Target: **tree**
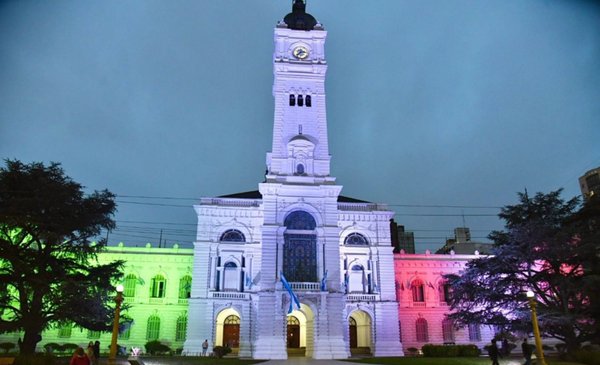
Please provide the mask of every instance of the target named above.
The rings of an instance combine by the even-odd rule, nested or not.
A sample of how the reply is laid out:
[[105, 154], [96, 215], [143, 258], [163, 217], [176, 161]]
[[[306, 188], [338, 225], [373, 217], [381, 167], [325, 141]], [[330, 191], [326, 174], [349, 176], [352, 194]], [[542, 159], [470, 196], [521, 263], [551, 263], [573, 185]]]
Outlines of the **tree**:
[[564, 341], [569, 351], [578, 348], [581, 343], [592, 339], [598, 330], [598, 295], [596, 291], [600, 284], [598, 226], [600, 219], [598, 200], [591, 201], [578, 211], [579, 201], [577, 197], [565, 202], [560, 196], [562, 189], [545, 194], [539, 192], [531, 199], [527, 193], [519, 193], [519, 204], [503, 207], [499, 215], [505, 222], [505, 231], [493, 231], [489, 236], [495, 243], [493, 254], [469, 262], [462, 273], [445, 276], [453, 291], [449, 301], [453, 312], [449, 317], [459, 325], [479, 323], [496, 326], [509, 331], [531, 331], [530, 312], [525, 294], [527, 290], [532, 290], [538, 302], [538, 316], [540, 328], [544, 335]]
[[54, 325], [69, 323], [92, 330], [109, 330], [112, 316], [110, 295], [116, 281], [121, 275], [122, 262], [118, 261], [103, 265], [98, 264], [97, 255], [105, 249], [106, 241], [90, 242], [104, 230], [111, 230], [116, 226], [112, 217], [116, 209], [113, 193], [105, 190], [86, 195], [82, 186], [66, 176], [59, 163], [52, 163], [47, 166], [41, 163], [24, 164], [16, 160], [6, 160], [6, 167], [0, 168], [0, 333], [19, 331], [24, 332], [20, 345], [22, 353], [32, 353], [40, 340], [42, 331]]

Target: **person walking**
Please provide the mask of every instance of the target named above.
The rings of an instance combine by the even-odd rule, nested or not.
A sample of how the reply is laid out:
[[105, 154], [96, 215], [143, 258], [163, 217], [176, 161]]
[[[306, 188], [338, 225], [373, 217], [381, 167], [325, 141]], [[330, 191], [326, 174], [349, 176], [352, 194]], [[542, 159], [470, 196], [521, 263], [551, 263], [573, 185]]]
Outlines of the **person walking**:
[[499, 355], [499, 350], [496, 343], [496, 340], [492, 340], [491, 343], [491, 344], [488, 348], [488, 354], [489, 356], [492, 361], [492, 365], [499, 365], [498, 359]]
[[209, 345], [207, 339], [205, 339], [205, 340], [202, 344], [202, 356], [207, 356], [207, 350]]
[[532, 348], [528, 343], [527, 338], [524, 338], [522, 345], [521, 346], [524, 359], [525, 357], [525, 361], [524, 365], [531, 365], [532, 349]]

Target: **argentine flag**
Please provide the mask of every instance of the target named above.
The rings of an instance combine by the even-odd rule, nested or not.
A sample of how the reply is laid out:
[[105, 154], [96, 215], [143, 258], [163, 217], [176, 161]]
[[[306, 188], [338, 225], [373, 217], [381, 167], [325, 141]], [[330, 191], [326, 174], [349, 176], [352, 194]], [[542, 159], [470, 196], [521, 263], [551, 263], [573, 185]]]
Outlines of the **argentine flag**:
[[293, 304], [296, 304], [298, 311], [300, 308], [300, 303], [296, 295], [293, 291], [289, 283], [286, 279], [282, 272], [280, 272], [280, 278], [283, 285], [290, 295], [290, 304], [288, 312], [289, 315], [293, 310]]

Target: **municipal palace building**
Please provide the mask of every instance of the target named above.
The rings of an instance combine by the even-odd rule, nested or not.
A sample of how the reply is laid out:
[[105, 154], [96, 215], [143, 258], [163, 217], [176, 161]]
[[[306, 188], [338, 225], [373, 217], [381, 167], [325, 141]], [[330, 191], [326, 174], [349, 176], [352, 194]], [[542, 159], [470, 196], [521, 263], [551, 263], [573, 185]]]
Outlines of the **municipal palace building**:
[[[331, 157], [328, 142], [325, 81], [328, 68], [326, 54], [327, 31], [314, 17], [306, 12], [304, 0], [295, 0], [292, 9], [274, 28], [273, 71], [274, 119], [271, 151], [266, 154], [267, 171], [264, 182], [258, 183], [257, 190], [223, 196], [202, 198], [193, 207], [198, 217], [196, 238], [191, 249], [178, 247], [144, 247], [110, 246], [99, 261], [126, 260], [123, 282], [125, 302], [129, 307], [126, 313], [134, 321], [119, 337], [119, 345], [142, 348], [147, 341], [158, 340], [189, 355], [200, 354], [205, 338], [211, 346], [229, 345], [238, 356], [261, 359], [285, 359], [289, 356], [303, 356], [316, 359], [342, 359], [358, 354], [378, 356], [401, 356], [410, 348], [418, 348], [427, 343], [471, 343], [483, 347], [493, 335], [493, 330], [482, 325], [458, 329], [444, 316], [450, 311], [445, 299], [449, 292], [442, 275], [460, 271], [476, 254], [412, 254], [394, 251], [390, 222], [395, 214], [386, 206], [342, 195], [342, 187], [330, 173]], [[86, 344], [100, 339], [103, 349], [110, 343], [110, 333], [100, 333], [64, 325], [44, 332], [40, 347], [49, 342]], [[19, 334], [4, 334], [0, 340], [15, 342]]]

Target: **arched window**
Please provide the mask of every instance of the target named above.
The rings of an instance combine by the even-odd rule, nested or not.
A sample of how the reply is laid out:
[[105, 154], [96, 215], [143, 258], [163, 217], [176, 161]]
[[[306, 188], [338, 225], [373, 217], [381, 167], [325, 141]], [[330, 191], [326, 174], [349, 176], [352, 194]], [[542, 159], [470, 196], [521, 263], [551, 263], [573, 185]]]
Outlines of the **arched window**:
[[356, 321], [353, 317], [349, 317], [349, 325], [351, 326], [355, 326], [357, 325]]
[[414, 280], [411, 284], [411, 288], [413, 300], [413, 302], [423, 302], [425, 301], [424, 296], [424, 286], [422, 281], [417, 279], [418, 280]]
[[317, 273], [317, 255], [316, 236], [314, 232], [316, 225], [316, 221], [312, 215], [304, 211], [293, 211], [285, 217], [284, 224], [287, 229], [284, 235], [283, 260], [283, 272], [288, 281], [293, 282], [318, 282]]
[[224, 324], [228, 324], [239, 325], [240, 323], [240, 318], [236, 315], [230, 315], [224, 319]]
[[125, 278], [123, 283], [124, 287], [123, 296], [131, 298], [135, 296], [136, 285], [137, 285], [138, 280], [135, 274], [128, 274]]
[[427, 321], [423, 318], [420, 318], [416, 320], [416, 341], [419, 342], [427, 342], [429, 341], [428, 336], [428, 325]]
[[447, 318], [442, 321], [443, 339], [444, 343], [454, 343], [455, 341], [455, 337], [454, 324], [452, 320]]
[[305, 102], [305, 103], [307, 107], [311, 107], [312, 105], [311, 95], [306, 95]]
[[294, 211], [289, 214], [285, 219], [284, 224], [288, 229], [295, 230], [314, 230], [316, 227], [316, 222], [312, 215], [304, 211]]
[[297, 164], [296, 169], [296, 174], [301, 175], [303, 175], [305, 173], [305, 169], [303, 164], [299, 163], [301, 164]]
[[287, 325], [300, 325], [300, 323], [297, 317], [293, 316], [288, 316], [287, 319]]
[[469, 341], [476, 342], [482, 341], [481, 340], [481, 335], [480, 326], [477, 324], [468, 324]]
[[192, 280], [191, 276], [187, 275], [181, 278], [179, 284], [179, 299], [185, 299], [190, 298], [191, 292], [191, 284]]
[[154, 277], [151, 279], [150, 296], [152, 298], [163, 298], [165, 297], [166, 289], [166, 280], [164, 276], [160, 274], [159, 274]]
[[239, 291], [240, 277], [238, 271], [238, 267], [235, 262], [230, 261], [224, 264], [223, 279], [223, 290], [230, 291]]
[[175, 340], [178, 341], [183, 341], [186, 339], [187, 323], [187, 316], [183, 315], [177, 319], [176, 326], [176, 333]]
[[220, 238], [220, 241], [231, 242], [245, 242], [245, 237], [241, 231], [234, 229], [229, 229], [222, 234]]
[[289, 96], [289, 105], [291, 106], [295, 106], [296, 102], [295, 97], [295, 95], [291, 94]]
[[298, 100], [298, 106], [303, 106], [304, 104], [303, 100], [303, 96], [302, 95], [298, 95], [297, 102]]
[[368, 245], [368, 241], [367, 240], [362, 234], [354, 232], [355, 233], [350, 233], [345, 239], [344, 244], [347, 245]]
[[118, 338], [123, 340], [127, 340], [130, 338], [131, 332], [132, 323], [129, 323], [127, 327], [122, 331], [119, 332], [118, 337]]
[[69, 338], [71, 337], [72, 329], [73, 326], [72, 323], [67, 323], [60, 325], [60, 326], [58, 330], [58, 337], [61, 338]]
[[160, 329], [160, 319], [157, 315], [153, 315], [148, 318], [147, 325], [147, 330], [146, 339], [150, 341], [159, 339]]
[[441, 282], [438, 287], [439, 291], [440, 302], [444, 302], [444, 303], [449, 301], [451, 293], [451, 289], [450, 285], [445, 282]]

